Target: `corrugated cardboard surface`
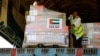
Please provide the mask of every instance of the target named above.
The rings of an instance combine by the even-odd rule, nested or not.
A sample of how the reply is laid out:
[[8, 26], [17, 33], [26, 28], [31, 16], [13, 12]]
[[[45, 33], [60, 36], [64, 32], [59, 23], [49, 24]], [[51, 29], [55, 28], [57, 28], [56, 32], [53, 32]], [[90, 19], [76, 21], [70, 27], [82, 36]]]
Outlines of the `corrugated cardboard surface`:
[[88, 42], [87, 46], [93, 48], [99, 48], [100, 46], [99, 42], [100, 44], [100, 23], [86, 23], [82, 26], [84, 27], [84, 32], [85, 30], [86, 36], [88, 37], [88, 41], [87, 44]]

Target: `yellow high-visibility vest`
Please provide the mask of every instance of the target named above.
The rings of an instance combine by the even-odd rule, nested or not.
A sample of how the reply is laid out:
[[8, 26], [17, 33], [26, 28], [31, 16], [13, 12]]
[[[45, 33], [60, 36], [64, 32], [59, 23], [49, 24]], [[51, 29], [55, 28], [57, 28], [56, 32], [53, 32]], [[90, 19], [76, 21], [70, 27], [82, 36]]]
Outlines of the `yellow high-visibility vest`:
[[[71, 33], [75, 34], [75, 35], [77, 39], [81, 38], [84, 34], [83, 28], [81, 23], [80, 26], [76, 27], [76, 26], [72, 28], [71, 29]], [[71, 26], [73, 23], [73, 18], [71, 18], [70, 20]], [[80, 19], [80, 18], [79, 17], [79, 19]]]

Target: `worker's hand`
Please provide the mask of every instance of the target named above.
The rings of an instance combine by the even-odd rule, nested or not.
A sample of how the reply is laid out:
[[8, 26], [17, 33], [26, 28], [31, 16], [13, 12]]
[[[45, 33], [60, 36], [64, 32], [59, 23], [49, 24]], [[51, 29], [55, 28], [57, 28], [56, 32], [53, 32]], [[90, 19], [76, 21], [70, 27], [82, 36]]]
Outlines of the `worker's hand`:
[[82, 34], [85, 36], [86, 36], [86, 33]]
[[72, 23], [71, 28], [75, 27], [74, 23], [73, 25]]

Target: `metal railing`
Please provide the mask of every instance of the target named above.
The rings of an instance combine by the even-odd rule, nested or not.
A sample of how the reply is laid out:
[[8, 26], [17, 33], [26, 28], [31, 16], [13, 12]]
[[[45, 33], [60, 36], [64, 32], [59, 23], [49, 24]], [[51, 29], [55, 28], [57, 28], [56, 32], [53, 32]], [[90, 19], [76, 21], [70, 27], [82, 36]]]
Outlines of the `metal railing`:
[[3, 23], [1, 21], [0, 28], [0, 34], [6, 36], [4, 38], [12, 44], [16, 46], [21, 47], [21, 46], [23, 42], [21, 40], [12, 29], [8, 26], [3, 25]]
[[[76, 56], [77, 55], [77, 51], [75, 51], [79, 49], [76, 48], [19, 48], [15, 50], [16, 52], [16, 54], [14, 55], [19, 56]], [[100, 56], [100, 49], [94, 48], [84, 48], [86, 49], [81, 49], [82, 53], [81, 55], [84, 56]], [[11, 56], [11, 53], [15, 51], [12, 51], [12, 49], [0, 49], [0, 56]]]

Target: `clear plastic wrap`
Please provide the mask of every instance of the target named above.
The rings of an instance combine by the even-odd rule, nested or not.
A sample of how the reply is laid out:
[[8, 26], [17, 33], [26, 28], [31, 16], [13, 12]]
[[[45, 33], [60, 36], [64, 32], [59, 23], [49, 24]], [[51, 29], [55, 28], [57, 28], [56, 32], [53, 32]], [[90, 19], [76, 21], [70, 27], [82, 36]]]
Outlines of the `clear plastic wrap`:
[[55, 45], [53, 44], [62, 45], [68, 46], [68, 26], [66, 26], [66, 14], [64, 13], [54, 11], [47, 9], [42, 5], [40, 5], [34, 6], [30, 5], [29, 15], [26, 16], [26, 21], [27, 23], [25, 29], [25, 35], [23, 45], [23, 47], [30, 45], [35, 45], [40, 44], [40, 43], [45, 45], [46, 44], [50, 44]]

